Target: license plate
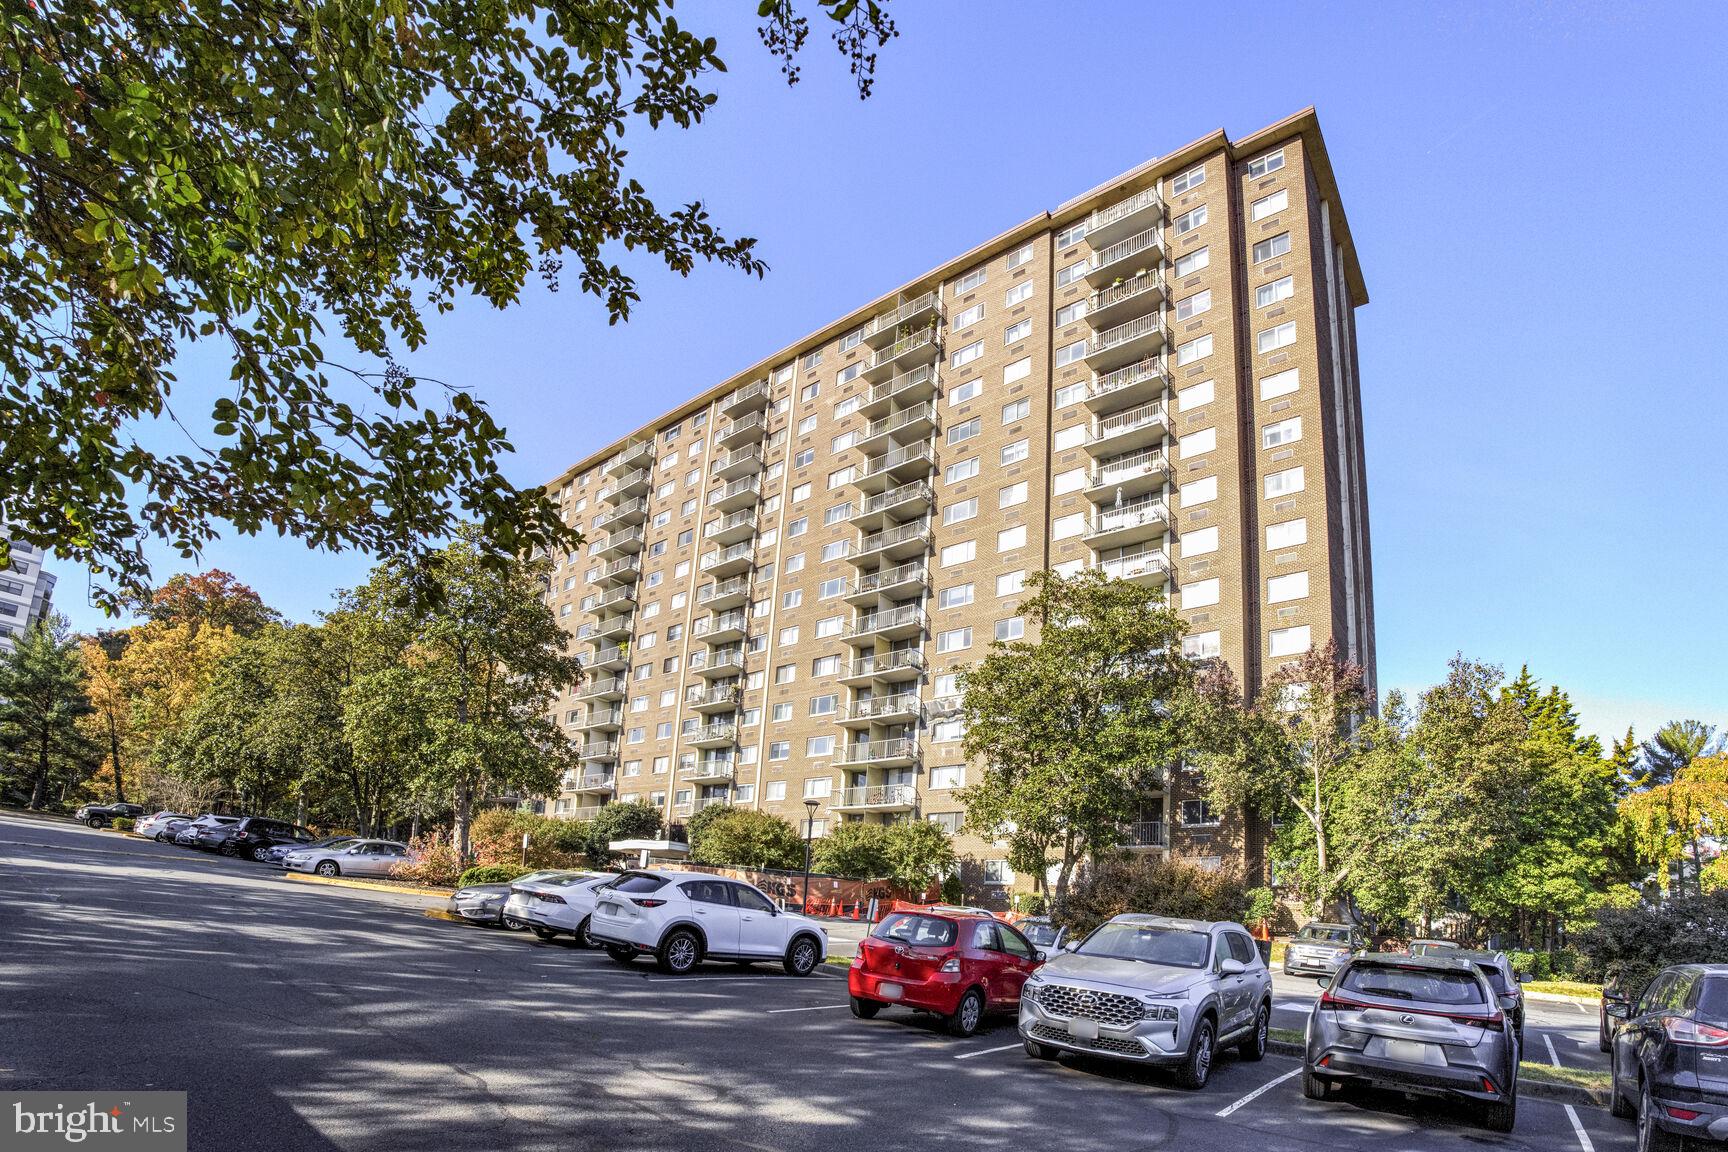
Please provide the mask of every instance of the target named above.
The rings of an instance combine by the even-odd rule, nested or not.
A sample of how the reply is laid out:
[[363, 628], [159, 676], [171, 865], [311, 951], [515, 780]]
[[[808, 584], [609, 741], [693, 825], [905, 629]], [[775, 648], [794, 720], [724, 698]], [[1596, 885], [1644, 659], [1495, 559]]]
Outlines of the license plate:
[[1086, 1019], [1071, 1019], [1066, 1026], [1070, 1035], [1077, 1039], [1088, 1041], [1096, 1040], [1099, 1035], [1099, 1025], [1097, 1021]]
[[1403, 1063], [1422, 1065], [1436, 1065], [1445, 1063], [1444, 1055], [1438, 1045], [1409, 1040], [1373, 1038], [1365, 1048], [1365, 1055], [1393, 1060]]
[[880, 997], [886, 1000], [899, 1000], [904, 994], [904, 987], [897, 983], [880, 983], [877, 990]]
[[622, 915], [623, 910], [622, 907], [613, 903], [608, 902], [600, 904], [600, 910], [610, 915]]

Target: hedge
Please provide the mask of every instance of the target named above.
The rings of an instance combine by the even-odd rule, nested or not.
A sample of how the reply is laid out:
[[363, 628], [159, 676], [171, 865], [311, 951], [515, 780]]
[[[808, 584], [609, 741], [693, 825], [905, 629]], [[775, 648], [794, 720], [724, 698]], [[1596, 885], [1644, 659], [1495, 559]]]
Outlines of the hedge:
[[132, 832], [135, 822], [133, 818], [127, 817], [116, 817], [111, 823], [114, 830], [121, 832]]
[[458, 880], [458, 888], [474, 885], [507, 883], [536, 869], [514, 865], [482, 865], [469, 868], [461, 874]]

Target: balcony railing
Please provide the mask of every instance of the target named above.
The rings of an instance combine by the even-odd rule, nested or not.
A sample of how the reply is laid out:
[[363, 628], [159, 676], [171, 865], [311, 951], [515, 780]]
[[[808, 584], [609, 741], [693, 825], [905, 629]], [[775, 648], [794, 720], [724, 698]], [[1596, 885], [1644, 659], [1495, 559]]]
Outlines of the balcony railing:
[[766, 432], [766, 420], [763, 414], [759, 412], [729, 422], [718, 429], [717, 438], [726, 443], [732, 443], [741, 439], [760, 439]]
[[1095, 375], [1087, 388], [1087, 399], [1099, 398], [1139, 385], [1156, 381], [1160, 383], [1168, 379], [1168, 363], [1162, 356], [1152, 356], [1100, 375]]
[[1088, 355], [1104, 352], [1155, 333], [1161, 333], [1163, 329], [1162, 317], [1156, 314], [1147, 314], [1099, 333], [1088, 344]]
[[923, 461], [933, 464], [935, 457], [934, 447], [927, 443], [920, 443], [897, 448], [881, 456], [873, 457], [867, 461], [864, 477], [871, 477], [904, 465]]
[[570, 809], [562, 814], [564, 818], [577, 821], [590, 821], [596, 818], [603, 809], [605, 805], [594, 805], [590, 806], [581, 806]]
[[848, 707], [843, 718], [847, 720], [869, 720], [883, 717], [916, 714], [920, 706], [919, 697], [911, 692], [855, 702]]
[[687, 738], [688, 742], [718, 741], [735, 742], [737, 734], [737, 728], [735, 724], [726, 722], [703, 725], [692, 730]]
[[653, 460], [653, 441], [644, 440], [626, 447], [609, 459], [603, 467], [603, 472], [609, 476], [614, 476], [640, 463]]
[[749, 577], [735, 577], [709, 585], [704, 586], [698, 590], [698, 604], [705, 604], [713, 600], [718, 600], [741, 595], [748, 595], [751, 584]]
[[590, 698], [614, 693], [627, 691], [628, 684], [623, 676], [609, 676], [599, 679], [590, 681], [582, 685], [576, 693], [578, 699]]
[[856, 742], [839, 749], [833, 762], [837, 765], [870, 764], [893, 760], [916, 759], [918, 752], [917, 742], [910, 738], [891, 738], [881, 740]]
[[922, 670], [926, 665], [921, 651], [907, 650], [878, 655], [872, 655], [850, 662], [848, 666], [848, 675], [853, 677], [874, 675], [878, 676], [904, 670]]
[[860, 556], [913, 541], [929, 542], [932, 530], [924, 522], [915, 522], [896, 526], [876, 533], [862, 536], [856, 554]]
[[752, 405], [759, 401], [766, 402], [770, 397], [770, 386], [768, 380], [758, 380], [735, 391], [721, 402], [722, 411], [729, 415]]
[[1151, 548], [1101, 561], [1097, 566], [1105, 575], [1114, 579], [1131, 580], [1150, 578], [1166, 581], [1173, 572], [1173, 566], [1167, 551], [1157, 548]]
[[885, 434], [891, 434], [912, 425], [922, 423], [934, 423], [935, 411], [927, 401], [902, 411], [872, 422], [865, 428], [859, 438], [863, 440], [872, 439]]
[[836, 801], [830, 805], [837, 808], [904, 807], [915, 807], [917, 800], [916, 786], [909, 784], [890, 784], [886, 785], [865, 786], [842, 789]]
[[717, 476], [730, 476], [740, 471], [760, 469], [763, 460], [761, 446], [754, 444], [749, 444], [718, 454], [712, 462], [711, 471]]
[[609, 562], [599, 573], [599, 579], [606, 580], [620, 576], [637, 573], [640, 566], [639, 556], [631, 555]]
[[921, 583], [927, 580], [926, 566], [915, 562], [900, 565], [861, 576], [851, 583], [849, 595], [863, 595], [915, 581]]
[[847, 635], [856, 636], [915, 625], [922, 630], [926, 621], [924, 610], [915, 604], [899, 608], [862, 614], [847, 627]]
[[941, 300], [939, 292], [934, 290], [901, 303], [895, 310], [877, 316], [864, 328], [863, 338], [873, 346], [877, 346], [880, 341], [894, 334], [902, 324], [909, 323], [926, 311], [941, 311]]
[[1170, 509], [1162, 497], [1151, 497], [1124, 504], [1121, 508], [1108, 508], [1095, 513], [1092, 521], [1091, 532], [1097, 533], [1109, 532], [1155, 522], [1168, 522]]
[[1094, 317], [1149, 293], [1163, 294], [1166, 289], [1161, 271], [1147, 270], [1127, 279], [1091, 293], [1088, 299], [1087, 315]]
[[1109, 246], [1093, 255], [1089, 264], [1089, 275], [1093, 275], [1123, 264], [1145, 253], [1153, 252], [1161, 245], [1161, 228], [1154, 226]]
[[1166, 842], [1164, 821], [1138, 821], [1128, 825], [1125, 844], [1131, 847], [1163, 847]]
[[921, 500], [927, 502], [933, 498], [931, 486], [925, 482], [916, 482], [895, 487], [866, 499], [861, 506], [861, 513], [866, 514], [876, 514], [890, 511], [896, 507], [907, 503]]
[[615, 786], [615, 778], [612, 772], [605, 773], [567, 774], [564, 784], [564, 791], [588, 791], [608, 789]]
[[709, 538], [721, 535], [746, 526], [754, 529], [757, 513], [752, 509], [745, 509], [725, 515], [722, 519], [708, 523], [704, 529], [704, 537]]
[[601, 596], [596, 606], [599, 610], [622, 610], [622, 606], [635, 604], [636, 596], [635, 588], [626, 586], [614, 589]]
[[891, 363], [900, 357], [911, 354], [928, 345], [933, 347], [937, 340], [937, 331], [934, 324], [918, 331], [901, 337], [891, 344], [873, 354], [870, 363], [870, 368], [879, 368]]
[[1136, 214], [1152, 208], [1162, 209], [1162, 199], [1158, 189], [1154, 187], [1144, 190], [1122, 201], [1091, 213], [1087, 226], [1087, 236], [1093, 236], [1104, 232], [1112, 226]]
[[922, 365], [907, 372], [898, 374], [887, 380], [872, 387], [867, 394], [866, 404], [875, 404], [890, 400], [911, 390], [934, 386], [934, 369], [927, 365]]
[[595, 649], [588, 658], [588, 663], [593, 666], [600, 666], [628, 660], [628, 651], [620, 646], [608, 646]]
[[1152, 424], [1163, 424], [1166, 420], [1166, 411], [1163, 402], [1155, 401], [1095, 420], [1091, 440], [1097, 441]]
[[703, 690], [694, 688], [687, 693], [685, 699], [687, 705], [695, 707], [726, 705], [735, 705], [741, 700], [741, 689], [736, 685], [726, 687]]
[[747, 541], [706, 554], [702, 557], [700, 567], [704, 572], [719, 566], [753, 558], [755, 545], [751, 542]]
[[581, 746], [579, 754], [582, 759], [611, 759], [615, 758], [618, 746], [616, 742], [611, 741], [589, 742]]
[[1115, 484], [1168, 470], [1169, 464], [1164, 451], [1154, 448], [1146, 448], [1102, 463], [1093, 469], [1089, 478], [1089, 486], [1100, 487]]

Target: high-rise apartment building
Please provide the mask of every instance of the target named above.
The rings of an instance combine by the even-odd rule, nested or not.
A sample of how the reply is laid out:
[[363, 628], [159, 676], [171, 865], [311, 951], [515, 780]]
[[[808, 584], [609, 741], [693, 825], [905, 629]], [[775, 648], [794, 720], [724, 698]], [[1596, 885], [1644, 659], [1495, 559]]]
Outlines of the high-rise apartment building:
[[[1163, 589], [1188, 621], [1190, 654], [1227, 659], [1250, 692], [1282, 662], [1331, 638], [1374, 679], [1374, 615], [1353, 311], [1368, 299], [1317, 121], [1311, 109], [1239, 141], [1216, 132], [1027, 221], [809, 335], [575, 465], [549, 487], [590, 543], [557, 568], [552, 605], [579, 641], [590, 679], [558, 707], [583, 744], [584, 770], [567, 775], [553, 812], [584, 817], [611, 800], [649, 799], [675, 820], [715, 803], [761, 807], [803, 826], [811, 799], [818, 836], [837, 821], [926, 819], [958, 831], [963, 817], [954, 790], [968, 781], [955, 714], [957, 669], [1025, 628], [1015, 604], [1028, 573], [1091, 567]], [[1136, 846], [1208, 861], [1258, 853], [1254, 829], [1214, 815], [1179, 775], [1148, 801], [1130, 836]], [[989, 882], [1012, 883], [1000, 847], [963, 835], [956, 851], [980, 860]]]
[[48, 615], [52, 610], [52, 593], [57, 579], [42, 567], [45, 554], [41, 550], [14, 539], [10, 545], [10, 565], [0, 570], [0, 652], [10, 652], [16, 648], [15, 637]]

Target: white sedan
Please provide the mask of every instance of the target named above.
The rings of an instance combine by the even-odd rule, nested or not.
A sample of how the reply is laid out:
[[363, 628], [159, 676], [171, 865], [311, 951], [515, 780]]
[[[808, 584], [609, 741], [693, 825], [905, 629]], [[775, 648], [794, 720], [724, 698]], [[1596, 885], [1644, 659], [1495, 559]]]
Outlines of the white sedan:
[[[562, 933], [572, 936], [580, 946], [591, 948], [599, 947], [587, 934], [599, 891], [618, 878], [616, 873], [577, 873], [523, 884], [513, 884], [511, 903], [520, 910], [513, 914], [529, 926], [541, 939], [549, 940]], [[516, 904], [518, 890], [522, 893], [520, 904]]]
[[371, 839], [362, 839], [351, 843], [331, 845], [323, 848], [301, 848], [289, 853], [282, 861], [284, 867], [290, 871], [309, 872], [328, 877], [343, 876], [388, 877], [395, 866], [409, 862], [412, 858], [407, 845], [399, 842]]

